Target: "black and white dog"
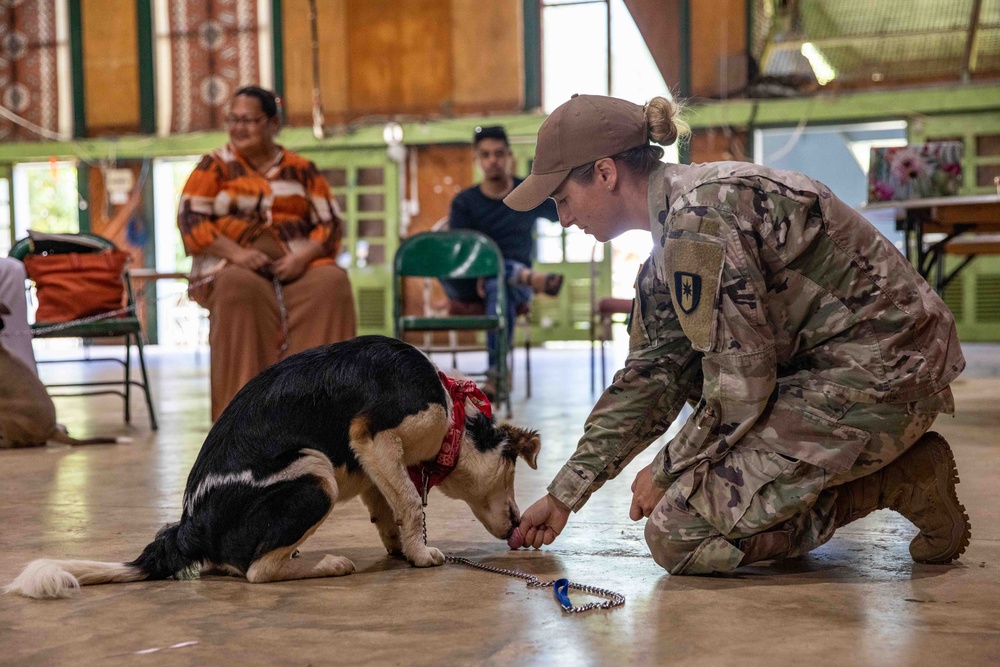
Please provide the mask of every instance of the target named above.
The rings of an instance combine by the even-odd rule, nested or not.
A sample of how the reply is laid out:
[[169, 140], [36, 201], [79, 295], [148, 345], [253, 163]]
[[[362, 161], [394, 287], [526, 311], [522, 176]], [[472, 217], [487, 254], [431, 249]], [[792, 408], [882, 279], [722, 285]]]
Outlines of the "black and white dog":
[[[208, 572], [237, 574], [255, 582], [347, 575], [355, 570], [352, 561], [340, 556], [297, 557], [297, 549], [322, 523], [336, 503], [360, 494], [388, 552], [402, 555], [418, 568], [443, 564], [444, 554], [422, 541], [421, 495], [407, 470], [425, 464], [446, 495], [465, 501], [489, 532], [499, 539], [511, 539], [521, 517], [513, 493], [515, 459], [520, 455], [534, 469], [540, 444], [538, 433], [494, 422], [474, 385], [445, 379], [422, 353], [406, 343], [379, 336], [367, 336], [299, 353], [262, 372], [239, 392], [209, 433], [186, 483], [181, 522], [164, 527], [136, 560], [126, 563], [44, 559], [31, 562], [5, 590], [36, 598], [68, 596], [80, 585], [189, 577]], [[450, 453], [454, 467], [447, 476], [434, 463], [450, 437], [455, 448]]]

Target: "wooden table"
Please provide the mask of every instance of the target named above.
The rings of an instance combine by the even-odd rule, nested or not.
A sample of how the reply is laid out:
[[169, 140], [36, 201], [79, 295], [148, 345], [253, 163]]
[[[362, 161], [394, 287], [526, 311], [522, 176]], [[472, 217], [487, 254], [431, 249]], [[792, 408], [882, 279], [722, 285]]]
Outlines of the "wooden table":
[[140, 267], [128, 270], [128, 274], [130, 278], [135, 284], [135, 299], [137, 307], [137, 315], [141, 321], [145, 323], [146, 290], [149, 283], [161, 280], [188, 280], [190, 275], [186, 272], [166, 271], [161, 271], [151, 268]]
[[[955, 239], [976, 234], [1000, 233], [1000, 194], [933, 198], [875, 203], [862, 207], [861, 211], [895, 209], [897, 229], [904, 232], [904, 254], [916, 266], [921, 275], [931, 283], [939, 293], [976, 257], [977, 253], [969, 253], [961, 263], [946, 276], [944, 266], [944, 260], [947, 244]], [[985, 244], [968, 245], [980, 253], [989, 246]], [[927, 241], [927, 235], [943, 235], [943, 238]]]
[[186, 272], [162, 272], [156, 269], [150, 268], [137, 268], [129, 270], [129, 274], [134, 279], [141, 281], [168, 279], [181, 279], [186, 280], [190, 275]]

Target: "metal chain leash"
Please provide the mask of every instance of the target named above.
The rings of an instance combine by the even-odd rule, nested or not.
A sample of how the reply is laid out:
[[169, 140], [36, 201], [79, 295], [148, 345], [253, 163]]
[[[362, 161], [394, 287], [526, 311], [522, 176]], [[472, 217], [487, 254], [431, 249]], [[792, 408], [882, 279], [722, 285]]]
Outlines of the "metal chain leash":
[[[445, 555], [445, 562], [464, 565], [480, 570], [524, 580], [528, 588], [553, 588], [557, 599], [563, 611], [570, 614], [581, 613], [595, 609], [610, 609], [624, 605], [626, 600], [624, 596], [614, 591], [593, 586], [571, 582], [565, 579], [559, 579], [546, 582], [542, 582], [534, 575], [514, 570], [501, 568], [476, 562], [463, 557]], [[569, 600], [568, 593], [569, 589], [577, 590], [590, 595], [607, 598], [604, 602], [593, 602], [577, 606], [572, 605]], [[426, 515], [422, 506], [421, 513], [424, 545], [427, 541]], [[422, 505], [426, 507], [426, 495]]]
[[63, 323], [48, 325], [43, 327], [33, 328], [32, 330], [21, 333], [17, 332], [12, 332], [7, 335], [14, 336], [21, 335], [34, 337], [38, 337], [74, 327], [93, 323], [115, 318], [121, 315], [135, 312], [135, 306], [128, 306], [116, 310], [82, 318]]
[[285, 353], [289, 346], [289, 326], [286, 306], [284, 301], [281, 283], [277, 277], [272, 277], [272, 281], [275, 291], [277, 301], [279, 308], [280, 317], [282, 328], [282, 342], [279, 351], [279, 357]]
[[[132, 305], [95, 315], [77, 319], [67, 322], [48, 325], [41, 327], [35, 327], [28, 331], [6, 334], [10, 336], [22, 336], [38, 337], [74, 327], [116, 318], [120, 315], [136, 312], [136, 306]], [[214, 280], [215, 275], [211, 275], [189, 284], [185, 291], [205, 284]], [[156, 302], [176, 297], [178, 293], [170, 293], [157, 298]]]
[[[560, 605], [565, 613], [580, 613], [595, 609], [609, 609], [624, 605], [625, 597], [617, 592], [593, 586], [571, 582], [561, 579], [544, 582], [538, 580], [537, 576], [514, 570], [500, 568], [480, 563], [461, 557], [445, 555], [446, 562], [466, 565], [478, 569], [524, 580], [529, 588], [544, 588], [553, 587], [557, 589], [557, 596], [560, 600]], [[603, 602], [593, 602], [577, 606], [568, 605], [568, 596], [564, 593], [569, 589], [577, 590], [595, 596], [609, 598]], [[560, 591], [566, 596], [559, 595]]]

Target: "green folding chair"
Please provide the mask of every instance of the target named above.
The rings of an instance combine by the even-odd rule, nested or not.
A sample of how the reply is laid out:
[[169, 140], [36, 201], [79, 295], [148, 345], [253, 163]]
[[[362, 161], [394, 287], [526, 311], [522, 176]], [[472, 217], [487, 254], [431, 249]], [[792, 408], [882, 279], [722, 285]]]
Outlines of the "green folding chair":
[[[497, 375], [495, 382], [497, 403], [506, 403], [508, 418], [512, 413], [507, 369], [508, 341], [506, 326], [508, 305], [502, 254], [495, 242], [483, 234], [468, 230], [420, 233], [404, 240], [395, 254], [393, 288], [394, 300], [394, 329], [396, 337], [402, 339], [407, 332], [462, 331], [496, 331], [498, 343]], [[479, 315], [417, 316], [403, 315], [404, 281], [406, 277], [446, 279], [473, 279], [488, 277], [497, 278], [498, 294], [496, 312]]]
[[[49, 393], [54, 397], [66, 397], [109, 394], [120, 395], [124, 400], [124, 421], [131, 424], [131, 386], [137, 386], [144, 391], [152, 431], [158, 429], [144, 357], [141, 324], [136, 314], [135, 300], [127, 268], [124, 277], [128, 312], [123, 316], [82, 323], [66, 322], [64, 327], [53, 331], [45, 331], [52, 323], [37, 322], [32, 325], [35, 338], [76, 338], [89, 339], [125, 337], [125, 358], [105, 357], [87, 357], [79, 359], [47, 360], [40, 363], [99, 362], [116, 362], [124, 366], [124, 376], [122, 380], [48, 384], [47, 388], [56, 390], [93, 387], [93, 390], [65, 393]], [[57, 239], [36, 240], [29, 237], [18, 241], [8, 255], [23, 262], [28, 255], [34, 254], [91, 253], [116, 247], [106, 238], [89, 233], [59, 234]], [[131, 350], [133, 342], [137, 349], [142, 381], [133, 380], [131, 373]], [[120, 384], [121, 389], [110, 388]]]

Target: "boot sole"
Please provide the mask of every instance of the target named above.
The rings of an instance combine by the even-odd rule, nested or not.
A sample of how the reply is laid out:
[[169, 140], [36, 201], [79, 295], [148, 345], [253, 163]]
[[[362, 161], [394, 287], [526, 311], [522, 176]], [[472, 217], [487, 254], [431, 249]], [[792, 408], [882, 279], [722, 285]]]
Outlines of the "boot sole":
[[928, 432], [922, 437], [936, 440], [930, 450], [936, 460], [940, 465], [936, 466], [936, 486], [941, 498], [945, 499], [945, 508], [952, 518], [953, 524], [951, 547], [940, 554], [930, 558], [913, 559], [917, 562], [927, 564], [946, 564], [958, 559], [968, 546], [971, 539], [971, 526], [967, 512], [957, 497], [956, 486], [960, 481], [953, 453], [946, 439], [936, 432]]

